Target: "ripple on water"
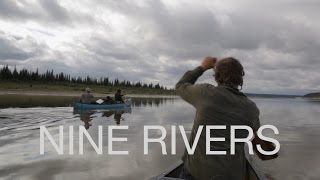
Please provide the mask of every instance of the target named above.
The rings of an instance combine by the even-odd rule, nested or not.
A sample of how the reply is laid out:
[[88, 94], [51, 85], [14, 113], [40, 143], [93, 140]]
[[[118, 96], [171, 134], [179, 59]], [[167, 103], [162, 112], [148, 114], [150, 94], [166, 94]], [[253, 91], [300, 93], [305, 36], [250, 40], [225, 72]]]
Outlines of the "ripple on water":
[[40, 126], [47, 126], [64, 124], [75, 117], [72, 114], [72, 108], [64, 107], [62, 108], [16, 108], [0, 109], [1, 116], [0, 127], [1, 127], [0, 132], [1, 135], [26, 131], [31, 130], [39, 129]]

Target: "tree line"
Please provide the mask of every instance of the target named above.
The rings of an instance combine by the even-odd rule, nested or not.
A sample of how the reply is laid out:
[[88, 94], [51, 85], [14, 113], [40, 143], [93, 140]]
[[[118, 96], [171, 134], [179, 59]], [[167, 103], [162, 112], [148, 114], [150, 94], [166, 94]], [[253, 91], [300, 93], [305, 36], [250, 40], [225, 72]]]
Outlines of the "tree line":
[[145, 88], [158, 89], [167, 90], [167, 87], [161, 86], [158, 82], [157, 84], [149, 83], [150, 84], [139, 82], [133, 82], [125, 80], [114, 79], [114, 80], [109, 79], [108, 77], [94, 78], [87, 76], [85, 78], [81, 77], [73, 77], [68, 74], [62, 72], [55, 74], [52, 70], [48, 70], [44, 73], [39, 73], [38, 69], [35, 71], [28, 70], [24, 68], [18, 71], [15, 67], [12, 71], [7, 65], [0, 69], [0, 80], [9, 81], [16, 81], [31, 82], [54, 83], [71, 83], [78, 84], [95, 85], [112, 86], [135, 87], [139, 88], [140, 87]]

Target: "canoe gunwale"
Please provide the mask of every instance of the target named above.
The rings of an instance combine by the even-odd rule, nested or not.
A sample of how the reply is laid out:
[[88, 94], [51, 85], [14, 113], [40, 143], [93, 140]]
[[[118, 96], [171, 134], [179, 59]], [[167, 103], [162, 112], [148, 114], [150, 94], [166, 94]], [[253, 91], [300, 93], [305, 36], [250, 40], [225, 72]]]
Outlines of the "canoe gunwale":
[[107, 104], [86, 104], [78, 102], [74, 102], [73, 105], [74, 109], [79, 110], [85, 110], [102, 109], [117, 109], [130, 108], [132, 103], [131, 99], [129, 99], [124, 103]]
[[[250, 179], [265, 180], [269, 179], [265, 176], [265, 175], [260, 169], [254, 161], [251, 155], [249, 155], [248, 151], [245, 151], [245, 153], [248, 175], [247, 179], [252, 180]], [[182, 172], [179, 170], [183, 168], [183, 162], [184, 161], [180, 160], [178, 161], [172, 165], [159, 175], [155, 177], [150, 179], [151, 180], [181, 180], [180, 178], [170, 177], [170, 173], [171, 174], [175, 171]], [[252, 174], [253, 172], [254, 177], [252, 178], [250, 178], [250, 171], [250, 169]], [[177, 174], [176, 172], [175, 174]]]
[[178, 178], [169, 177], [165, 177], [167, 176], [174, 171], [180, 168], [182, 168], [183, 164], [183, 162], [184, 161], [180, 160], [176, 162], [168, 168], [158, 176], [152, 180], [177, 180]]
[[122, 104], [104, 104], [100, 105], [96, 104], [83, 104], [76, 102], [78, 103], [74, 103], [73, 107], [76, 109], [106, 109], [121, 108], [130, 107], [130, 105]]
[[252, 156], [252, 154], [251, 156], [247, 150], [248, 149], [246, 145], [245, 155], [248, 166], [251, 166], [247, 168], [251, 168], [250, 167], [254, 170], [253, 171], [258, 178], [260, 180], [266, 180], [268, 179], [265, 175], [261, 170], [257, 164], [255, 162]]

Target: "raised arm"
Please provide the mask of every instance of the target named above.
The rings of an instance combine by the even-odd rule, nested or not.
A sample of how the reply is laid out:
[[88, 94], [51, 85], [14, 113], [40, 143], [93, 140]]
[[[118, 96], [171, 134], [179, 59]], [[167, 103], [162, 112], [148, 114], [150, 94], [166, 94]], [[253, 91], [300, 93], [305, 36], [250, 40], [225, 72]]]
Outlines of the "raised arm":
[[216, 60], [216, 58], [212, 57], [206, 57], [203, 61], [201, 65], [193, 70], [189, 71], [186, 72], [178, 82], [176, 85], [176, 91], [178, 95], [191, 104], [195, 106], [199, 100], [201, 95], [201, 91], [203, 90], [203, 85], [193, 85], [196, 81], [205, 71], [214, 67]]

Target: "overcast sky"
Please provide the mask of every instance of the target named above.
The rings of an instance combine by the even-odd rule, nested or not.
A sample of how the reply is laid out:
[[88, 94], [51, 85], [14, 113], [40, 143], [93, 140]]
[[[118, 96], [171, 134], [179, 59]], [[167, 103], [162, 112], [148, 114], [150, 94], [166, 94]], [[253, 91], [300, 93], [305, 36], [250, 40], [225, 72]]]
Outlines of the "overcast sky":
[[[320, 0], [210, 0], [206, 1], [186, 0], [88, 0], [0, 0], [0, 66], [6, 65], [43, 71], [54, 68], [54, 72], [65, 72], [75, 76], [86, 76], [99, 77], [104, 76], [135, 81], [159, 83], [172, 88], [185, 71], [198, 66], [204, 57], [210, 55], [220, 58], [228, 56], [236, 57], [243, 63], [246, 73], [243, 91], [257, 93], [302, 94], [315, 91], [320, 91], [320, 29], [319, 16]], [[215, 83], [212, 77], [213, 72], [207, 72], [199, 81]]]

